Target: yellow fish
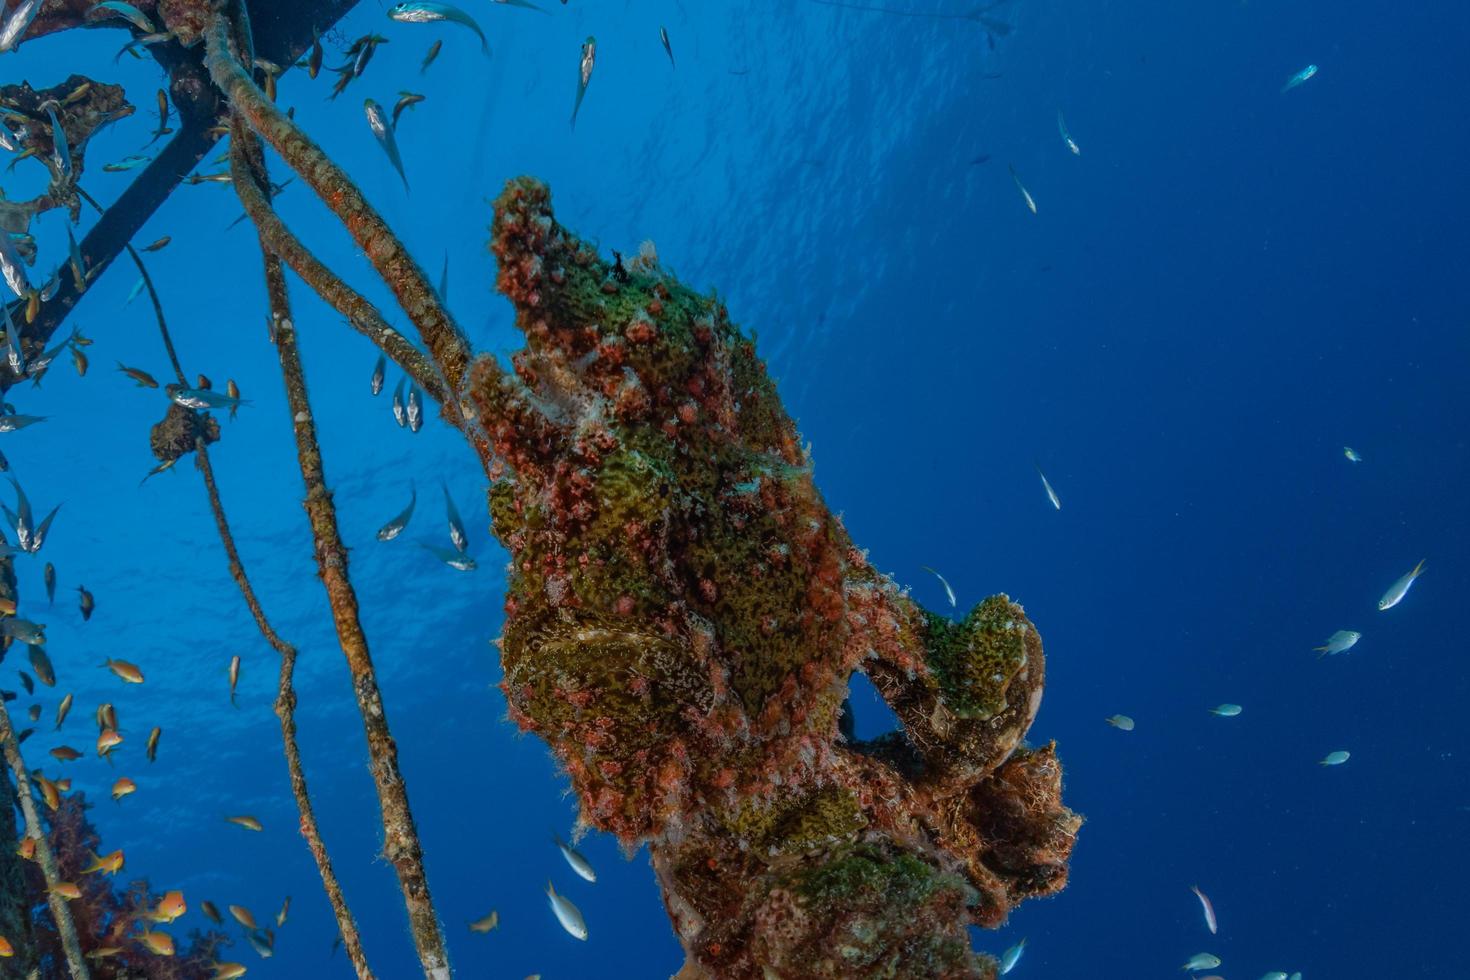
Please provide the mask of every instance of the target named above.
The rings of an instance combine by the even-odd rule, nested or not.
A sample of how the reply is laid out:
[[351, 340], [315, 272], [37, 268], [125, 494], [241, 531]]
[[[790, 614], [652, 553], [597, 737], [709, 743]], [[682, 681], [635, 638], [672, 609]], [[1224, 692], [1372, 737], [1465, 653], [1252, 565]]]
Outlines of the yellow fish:
[[111, 792], [112, 797], [115, 801], [119, 801], [123, 796], [129, 795], [135, 792], [137, 788], [134, 782], [130, 779], [126, 777], [120, 777], [113, 785]]
[[51, 755], [60, 761], [74, 761], [81, 758], [82, 753], [71, 747], [63, 745], [49, 750]]
[[69, 900], [73, 900], [81, 898], [81, 892], [79, 888], [76, 884], [69, 882], [59, 882], [48, 889], [49, 892]]
[[114, 674], [125, 682], [140, 684], [144, 682], [144, 677], [141, 671], [136, 665], [124, 661], [108, 658], [102, 666], [108, 667]]
[[149, 916], [153, 921], [164, 922], [171, 922], [182, 916], [188, 909], [182, 892], [177, 890], [167, 891]]
[[83, 869], [82, 874], [88, 874], [102, 872], [108, 874], [116, 874], [121, 870], [124, 864], [124, 854], [122, 850], [117, 850], [106, 856], [99, 856], [94, 852], [89, 851], [92, 857], [91, 865]]
[[243, 964], [228, 962], [217, 962], [212, 965], [214, 972], [209, 980], [236, 980], [246, 974], [247, 969]]
[[243, 926], [248, 929], [253, 930], [258, 927], [250, 911], [246, 907], [235, 905], [229, 905], [228, 910], [235, 919]]
[[150, 732], [146, 745], [146, 755], [149, 762], [153, 762], [156, 758], [158, 742], [161, 735], [161, 728], [155, 726]]
[[249, 830], [259, 832], [263, 830], [263, 827], [259, 820], [252, 816], [246, 815], [225, 817], [227, 821], [238, 825]]
[[175, 951], [174, 942], [168, 934], [160, 932], [146, 931], [138, 937], [138, 941], [153, 953], [163, 956], [173, 956]]
[[100, 757], [107, 757], [113, 749], [123, 741], [123, 737], [116, 731], [112, 729], [104, 729], [97, 739], [97, 752]]

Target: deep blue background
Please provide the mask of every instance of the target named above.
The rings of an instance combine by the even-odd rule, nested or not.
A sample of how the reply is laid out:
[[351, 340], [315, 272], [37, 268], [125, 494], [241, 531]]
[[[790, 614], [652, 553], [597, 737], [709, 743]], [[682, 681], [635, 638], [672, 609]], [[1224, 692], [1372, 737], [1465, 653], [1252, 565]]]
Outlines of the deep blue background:
[[[549, 16], [466, 0], [495, 49], [487, 61], [467, 31], [393, 24], [369, 1], [343, 24], [337, 46], [371, 30], [393, 39], [340, 100], [293, 71], [279, 97], [365, 187], [434, 275], [449, 255], [451, 306], [479, 347], [507, 353], [517, 342], [483, 247], [490, 198], [510, 176], [531, 172], [551, 182], [562, 222], [611, 249], [654, 240], [665, 263], [700, 288], [716, 287], [759, 342], [815, 455], [822, 489], [875, 560], [935, 609], [945, 600], [922, 564], [942, 570], [966, 605], [1002, 589], [1025, 604], [1047, 641], [1049, 691], [1032, 737], [1059, 740], [1070, 805], [1087, 815], [1068, 890], [977, 941], [995, 951], [1029, 937], [1016, 977], [1170, 977], [1193, 952], [1217, 952], [1231, 980], [1298, 968], [1309, 978], [1459, 977], [1468, 832], [1465, 624], [1470, 333], [1464, 107], [1470, 10], [1458, 3], [1014, 3], [996, 13], [1016, 26], [991, 52], [977, 24], [834, 9], [808, 1], [548, 3]], [[64, 738], [84, 744], [96, 702], [115, 700], [128, 739], [111, 770], [94, 757], [68, 766], [129, 872], [187, 892], [194, 926], [200, 899], [249, 905], [261, 917], [296, 896], [271, 962], [235, 946], [253, 976], [348, 975], [287, 792], [272, 702], [275, 666], [228, 578], [197, 475], [186, 464], [139, 487], [162, 399], [111, 370], [115, 360], [167, 373], [156, 329], [124, 261], [92, 289], [74, 318], [96, 340], [85, 380], [63, 363], [9, 400], [52, 420], [0, 441], [37, 509], [67, 501], [44, 552], [62, 576], [56, 610], [44, 607], [38, 560], [22, 563], [23, 614], [47, 622], [62, 691], [78, 695]], [[570, 829], [576, 809], [541, 742], [516, 737], [496, 688], [503, 555], [488, 538], [476, 461], [436, 419], [411, 437], [366, 390], [374, 351], [296, 286], [295, 295], [326, 458], [456, 969], [464, 977], [662, 977], [681, 965], [643, 853], [627, 861], [598, 834], [581, 844], [601, 875], [595, 886], [574, 879], [547, 840]], [[273, 620], [299, 646], [302, 741], [327, 838], [380, 977], [412, 976], [415, 967], [391, 870], [382, 861], [359, 724], [314, 569], [251, 236], [227, 187], [182, 188], [139, 238], [175, 237], [152, 261], [187, 371], [237, 379], [252, 400], [213, 455], [246, 560]], [[157, 70], [112, 59], [122, 33], [97, 31], [38, 41], [0, 59], [0, 79], [50, 85], [72, 70], [125, 83], [140, 112], [93, 143], [86, 186], [109, 200], [129, 179], [99, 169], [146, 142]], [[372, 286], [348, 239], [297, 182], [280, 201], [289, 220], [333, 265]], [[402, 87], [428, 94], [398, 132], [413, 189], [407, 196], [362, 121], [363, 97], [390, 105]], [[469, 522], [481, 570], [465, 576], [438, 565], [413, 542], [443, 539], [441, 476]], [[585, 945], [561, 932], [540, 895], [548, 875], [581, 907], [592, 931]], [[568, 126], [580, 40], [598, 36], [598, 66], [574, 134]], [[414, 479], [421, 505], [408, 534], [385, 546], [372, 533], [403, 506]], [[1429, 571], [1400, 607], [1380, 614], [1375, 599], [1422, 557]], [[124, 690], [95, 665], [107, 654], [140, 662], [149, 682]], [[1318, 661], [1310, 648], [1343, 627], [1365, 633], [1351, 655]], [[224, 670], [234, 652], [245, 657], [240, 711], [229, 708]], [[25, 162], [4, 183], [12, 199], [35, 192], [42, 169]], [[47, 269], [65, 253], [59, 214], [40, 226]], [[97, 616], [82, 625], [70, 592], [79, 581], [97, 593]], [[1205, 932], [1190, 884], [1214, 898], [1221, 934]], [[501, 931], [472, 936], [462, 923], [499, 907]], [[237, 811], [258, 813], [267, 831], [254, 836], [221, 821]], [[154, 723], [165, 729], [158, 763], [143, 763], [141, 741]], [[963, 12], [962, 0], [884, 0], [897, 7]], [[104, 791], [123, 772], [141, 789], [116, 807]], [[1005, 169], [1013, 162], [1040, 207], [1026, 211]], [[875, 732], [883, 713], [859, 690], [860, 726]], [[1321, 74], [1283, 96], [1285, 78], [1311, 61]], [[1055, 130], [1060, 108], [1083, 154], [1072, 157]], [[1032, 464], [1045, 468], [1064, 505], [1052, 510]], [[417, 65], [436, 36], [446, 49], [425, 77]], [[1225, 700], [1245, 705], [1240, 718], [1214, 718], [1206, 709]], [[1344, 768], [1315, 765], [1338, 747], [1354, 753]], [[657, 39], [666, 24], [679, 64], [671, 70]], [[1118, 711], [1138, 720], [1131, 734], [1102, 723]], [[32, 740], [33, 763], [63, 737]]]

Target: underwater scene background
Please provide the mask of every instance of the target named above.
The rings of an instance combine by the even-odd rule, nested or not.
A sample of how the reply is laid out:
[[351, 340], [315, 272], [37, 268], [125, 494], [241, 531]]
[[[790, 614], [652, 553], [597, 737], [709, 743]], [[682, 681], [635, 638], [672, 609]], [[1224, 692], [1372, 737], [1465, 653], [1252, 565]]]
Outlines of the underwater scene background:
[[[971, 932], [993, 954], [1026, 940], [1013, 977], [1167, 977], [1202, 950], [1233, 980], [1281, 970], [1313, 978], [1463, 978], [1465, 839], [1470, 830], [1464, 600], [1469, 590], [1470, 246], [1464, 115], [1470, 9], [1455, 3], [1007, 2], [972, 20], [964, 0], [882, 0], [887, 12], [800, 0], [543, 3], [548, 13], [466, 1], [493, 53], [460, 26], [393, 23], [381, 3], [360, 3], [325, 39], [329, 66], [363, 33], [390, 38], [341, 100], [295, 69], [281, 78], [278, 101], [355, 179], [434, 278], [447, 256], [448, 303], [477, 349], [505, 355], [521, 344], [485, 249], [492, 197], [521, 173], [548, 182], [561, 224], [632, 256], [646, 238], [686, 284], [718, 294], [756, 343], [814, 459], [817, 486], [873, 562], [933, 611], [950, 612], [939, 571], [965, 607], [999, 591], [1023, 604], [1046, 644], [1048, 686], [1030, 742], [1058, 741], [1068, 806], [1085, 816], [1065, 892], [1020, 906], [1000, 932]], [[38, 695], [45, 712], [27, 759], [69, 740], [47, 723], [62, 692], [74, 693], [79, 731], [98, 702], [116, 701], [127, 741], [109, 764], [91, 754], [67, 766], [107, 849], [126, 849], [125, 879], [183, 891], [193, 907], [178, 926], [206, 928], [199, 899], [272, 913], [293, 896], [269, 960], [236, 938], [226, 953], [257, 977], [350, 976], [288, 790], [273, 705], [277, 667], [232, 582], [191, 463], [148, 479], [147, 433], [165, 403], [112, 370], [114, 362], [168, 373], [151, 309], [126, 261], [92, 285], [70, 320], [94, 341], [87, 378], [63, 363], [6, 398], [46, 423], [0, 437], [0, 448], [40, 513], [64, 501], [41, 558], [17, 557], [23, 614], [44, 623], [59, 685]], [[455, 971], [461, 977], [668, 977], [684, 962], [646, 858], [595, 832], [576, 843], [598, 872], [595, 885], [574, 877], [550, 839], [573, 832], [577, 804], [544, 744], [507, 722], [498, 655], [507, 556], [492, 537], [473, 453], [433, 412], [414, 435], [368, 389], [376, 351], [298, 283], [292, 291], [324, 457]], [[379, 824], [354, 702], [300, 510], [301, 480], [265, 318], [257, 242], [228, 186], [182, 186], [136, 241], [173, 240], [149, 262], [187, 369], [237, 380], [247, 400], [211, 455], [240, 549], [272, 622], [296, 647], [301, 742], [323, 833], [380, 977], [419, 973]], [[88, 29], [30, 41], [0, 58], [0, 83], [57, 84], [73, 71], [124, 85], [139, 111], [93, 139], [86, 187], [106, 205], [133, 176], [99, 171], [147, 143], [158, 67], [117, 54], [123, 32]], [[278, 201], [295, 230], [386, 311], [394, 304], [331, 216], [298, 181]], [[362, 118], [364, 96], [390, 106], [404, 88], [427, 95], [397, 125], [408, 192]], [[449, 569], [416, 542], [444, 544], [441, 478], [468, 524], [475, 572]], [[865, 681], [852, 694], [858, 736], [880, 735], [894, 720]], [[589, 940], [572, 939], [546, 907], [547, 878], [586, 915]], [[24, 161], [3, 177], [6, 197], [22, 200], [45, 186], [42, 168]], [[571, 128], [580, 44], [595, 34], [598, 68]], [[65, 218], [53, 211], [36, 228], [45, 267], [65, 251]], [[1424, 578], [1391, 610], [1375, 607], [1384, 590], [1424, 558]], [[125, 689], [97, 663], [110, 656], [141, 664], [148, 682]], [[374, 537], [416, 490], [418, 514], [397, 541]], [[1314, 654], [1337, 629], [1363, 633], [1349, 653]], [[1209, 894], [1220, 921], [1211, 936], [1190, 886]], [[54, 610], [41, 597], [44, 560], [59, 572]], [[106, 789], [125, 773], [138, 791], [114, 805]], [[241, 656], [238, 708], [231, 707], [226, 668]], [[74, 607], [78, 584], [97, 596], [89, 622]], [[164, 729], [155, 764], [142, 759], [151, 726]], [[15, 652], [0, 669], [0, 688], [17, 688]], [[261, 834], [225, 822], [243, 812], [261, 819]], [[1321, 72], [1284, 92], [1288, 78], [1311, 63]], [[498, 930], [466, 929], [495, 908]]]

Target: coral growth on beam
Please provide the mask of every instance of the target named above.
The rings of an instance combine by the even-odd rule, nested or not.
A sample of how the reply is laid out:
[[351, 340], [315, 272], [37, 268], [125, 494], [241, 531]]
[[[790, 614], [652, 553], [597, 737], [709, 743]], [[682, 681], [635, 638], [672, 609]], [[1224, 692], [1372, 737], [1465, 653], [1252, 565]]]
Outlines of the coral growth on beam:
[[[669, 913], [689, 956], [683, 977], [993, 977], [995, 963], [970, 949], [966, 925], [996, 926], [1021, 899], [1060, 891], [1081, 819], [1060, 803], [1061, 769], [1051, 745], [1031, 749], [1021, 742], [1040, 704], [1044, 662], [1039, 635], [1021, 608], [1003, 595], [989, 598], [958, 623], [924, 611], [869, 564], [814, 486], [811, 462], [751, 341], [732, 323], [722, 302], [681, 285], [646, 244], [636, 257], [607, 259], [555, 222], [546, 186], [522, 177], [497, 200], [490, 247], [527, 343], [507, 373], [487, 355], [473, 363], [467, 390], [503, 468], [488, 497], [495, 530], [512, 558], [502, 652], [511, 718], [548, 741], [571, 777], [585, 824], [617, 834], [627, 845], [648, 841]], [[870, 744], [844, 738], [841, 721], [850, 675], [867, 672], [905, 727]]]

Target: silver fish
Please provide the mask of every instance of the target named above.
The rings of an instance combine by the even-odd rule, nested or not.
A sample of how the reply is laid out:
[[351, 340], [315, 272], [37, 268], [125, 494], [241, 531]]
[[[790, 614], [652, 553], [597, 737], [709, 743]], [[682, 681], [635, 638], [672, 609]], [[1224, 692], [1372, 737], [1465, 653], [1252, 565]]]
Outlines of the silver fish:
[[46, 539], [51, 524], [62, 504], [58, 504], [31, 533], [30, 547], [26, 550], [33, 554], [38, 553]]
[[483, 53], [489, 55], [490, 51], [486, 37], [478, 24], [468, 13], [450, 4], [434, 2], [407, 2], [396, 4], [386, 12], [389, 18], [402, 23], [419, 23], [452, 22], [468, 28], [475, 32], [481, 41]]
[[7, 306], [6, 319], [6, 362], [17, 378], [25, 375], [26, 362], [24, 358], [23, 349], [19, 343], [19, 329], [12, 323]]
[[399, 174], [407, 191], [409, 186], [393, 130], [386, 113], [380, 105], [370, 98], [364, 102], [365, 114], [371, 131]]
[[144, 14], [134, 6], [117, 0], [105, 0], [94, 5], [93, 10], [106, 10], [127, 20], [136, 27], [145, 35], [152, 35], [157, 33], [156, 29]]
[[16, 414], [0, 415], [0, 433], [12, 432], [46, 420], [48, 417]]
[[16, 152], [19, 150], [21, 143], [21, 138], [8, 127], [2, 119], [0, 119], [0, 147], [7, 151]]
[[451, 541], [456, 549], [462, 554], [466, 552], [468, 547], [468, 540], [464, 525], [461, 518], [445, 484], [441, 480], [441, 487], [444, 494]]
[[577, 116], [595, 67], [596, 41], [595, 37], [589, 35], [582, 46], [579, 67], [579, 82], [571, 120], [571, 126], [574, 130]]
[[1056, 510], [1061, 510], [1061, 504], [1057, 494], [1040, 468], [1038, 464], [1034, 464], [1036, 471], [1042, 482], [1046, 495]]
[[580, 912], [572, 902], [556, 892], [552, 883], [548, 880], [547, 887], [547, 893], [550, 905], [559, 923], [569, 934], [578, 939], [585, 941], [588, 937], [588, 929]]
[[1421, 559], [1414, 569], [1407, 573], [1395, 582], [1385, 593], [1378, 603], [1378, 608], [1382, 611], [1392, 608], [1401, 602], [1417, 578], [1422, 574], [1426, 561]]
[[393, 416], [399, 427], [405, 427], [407, 423], [405, 406], [403, 399], [403, 390], [406, 379], [401, 378], [393, 393], [392, 406]]
[[152, 156], [136, 154], [127, 156], [114, 163], [104, 164], [102, 168], [104, 172], [121, 172], [137, 168], [151, 161]]
[[553, 833], [553, 840], [568, 864], [576, 874], [588, 882], [595, 883], [597, 879], [595, 871], [584, 856], [564, 842]]
[[477, 563], [471, 558], [458, 552], [427, 544], [423, 544], [420, 546], [429, 551], [438, 559], [450, 567], [460, 571], [474, 571], [477, 567]]
[[65, 132], [53, 108], [48, 105], [47, 110], [51, 126], [51, 132], [53, 143], [53, 159], [58, 169], [62, 182], [70, 181], [72, 174], [72, 159]]
[[25, 33], [40, 10], [42, 0], [22, 0], [0, 28], [0, 53], [4, 53], [18, 48], [20, 40]]
[[928, 566], [920, 566], [926, 571], [935, 576], [944, 588], [951, 608], [956, 607], [957, 603], [956, 596], [952, 588], [945, 578], [938, 572], [934, 569]]
[[[23, 261], [8, 232], [0, 230], [0, 273], [11, 290], [18, 298], [27, 299], [32, 289], [23, 265]], [[7, 331], [9, 331], [9, 318], [7, 314]]]
[[388, 541], [397, 537], [407, 526], [412, 516], [416, 503], [416, 489], [411, 484], [411, 497], [410, 502], [404, 510], [378, 530], [377, 537], [379, 541]]
[[661, 42], [666, 51], [672, 66], [676, 67], [674, 56], [671, 49], [671, 45], [668, 33], [665, 27], [660, 26], [659, 33]]
[[420, 392], [416, 385], [411, 385], [408, 392], [406, 406], [406, 421], [411, 432], [416, 433], [423, 427], [423, 406]]
[[385, 379], [386, 358], [384, 355], [380, 355], [373, 372], [371, 379], [371, 392], [374, 397], [380, 394], [383, 388]]
[[1016, 966], [1024, 952], [1026, 941], [1024, 937], [1020, 942], [1006, 950], [1000, 959], [999, 970], [999, 975], [1006, 975]]
[[1080, 148], [1070, 135], [1065, 122], [1062, 111], [1058, 109], [1058, 116], [1057, 116], [1059, 132], [1067, 148], [1075, 155], [1080, 156]]
[[1034, 199], [1028, 190], [1022, 183], [1016, 170], [1014, 165], [1008, 165], [1010, 174], [1017, 189], [1021, 195], [1027, 207], [1033, 214], [1037, 214], [1037, 207]]
[[1310, 64], [1291, 76], [1287, 81], [1281, 90], [1283, 94], [1306, 82], [1317, 74], [1319, 68], [1314, 64]]
[[31, 532], [34, 527], [33, 515], [30, 503], [16, 479], [13, 476], [9, 478], [17, 492], [17, 510], [14, 514], [5, 507], [5, 514], [10, 524], [15, 528], [18, 545], [22, 551], [30, 551]]
[[199, 410], [226, 408], [235, 409], [242, 404], [250, 404], [249, 401], [210, 390], [190, 388], [176, 384], [168, 384], [164, 386], [164, 393], [175, 403], [183, 407]]
[[494, 0], [494, 2], [505, 5], [523, 8], [545, 13], [544, 9], [526, 0]]

